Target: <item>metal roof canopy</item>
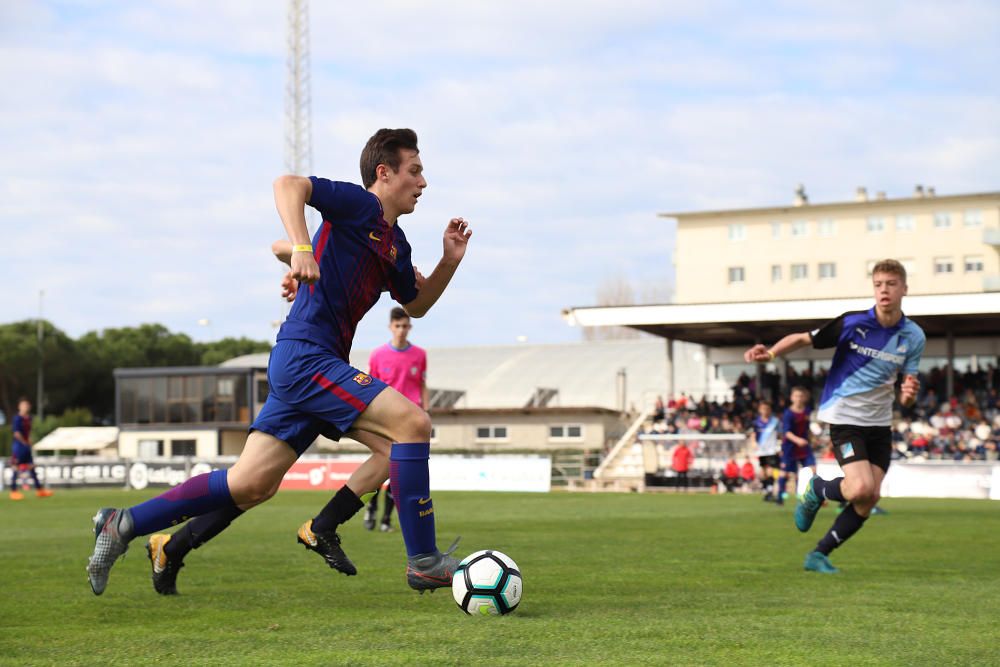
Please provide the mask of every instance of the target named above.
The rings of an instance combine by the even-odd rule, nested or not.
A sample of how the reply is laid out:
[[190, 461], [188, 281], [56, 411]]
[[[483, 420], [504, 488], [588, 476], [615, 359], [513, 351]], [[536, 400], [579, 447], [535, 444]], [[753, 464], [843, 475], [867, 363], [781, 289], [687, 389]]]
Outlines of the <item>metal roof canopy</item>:
[[[875, 303], [873, 297], [780, 301], [569, 308], [563, 311], [563, 316], [571, 325], [588, 326], [625, 326], [666, 338], [686, 341], [712, 347], [748, 345], [756, 341], [773, 342], [790, 333], [814, 329], [844, 312], [871, 309]], [[950, 334], [956, 337], [1000, 335], [1000, 293], [955, 294], [906, 296], [903, 300], [904, 313], [922, 327], [928, 338], [944, 337]]]

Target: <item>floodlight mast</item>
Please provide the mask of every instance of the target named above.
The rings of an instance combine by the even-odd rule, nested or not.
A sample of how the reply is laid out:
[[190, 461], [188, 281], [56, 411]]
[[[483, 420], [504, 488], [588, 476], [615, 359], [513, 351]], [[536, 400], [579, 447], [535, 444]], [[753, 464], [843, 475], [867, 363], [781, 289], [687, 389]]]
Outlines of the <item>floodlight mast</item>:
[[[285, 101], [285, 168], [288, 173], [299, 175], [308, 175], [312, 173], [312, 155], [309, 15], [308, 0], [289, 0], [287, 20], [287, 63]], [[307, 223], [311, 237], [313, 231], [312, 222], [307, 214]]]

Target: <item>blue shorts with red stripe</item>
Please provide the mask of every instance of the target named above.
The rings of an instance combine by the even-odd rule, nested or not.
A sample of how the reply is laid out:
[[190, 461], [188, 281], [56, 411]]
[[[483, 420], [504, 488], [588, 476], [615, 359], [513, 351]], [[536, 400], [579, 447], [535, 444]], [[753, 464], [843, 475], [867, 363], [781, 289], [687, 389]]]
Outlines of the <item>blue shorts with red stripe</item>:
[[270, 392], [264, 406], [250, 428], [269, 434], [286, 442], [300, 455], [307, 449], [320, 434], [336, 441], [349, 430], [358, 417], [387, 386], [384, 382], [358, 370], [320, 346], [307, 341], [286, 339], [278, 341], [271, 352], [268, 368]]
[[32, 464], [33, 462], [32, 448], [16, 440], [13, 442], [12, 455], [12, 464], [16, 465], [23, 464]]
[[783, 443], [782, 447], [781, 462], [781, 470], [785, 472], [797, 473], [800, 467], [810, 467], [816, 465], [816, 460], [811, 447], [799, 447], [793, 444], [789, 444]]

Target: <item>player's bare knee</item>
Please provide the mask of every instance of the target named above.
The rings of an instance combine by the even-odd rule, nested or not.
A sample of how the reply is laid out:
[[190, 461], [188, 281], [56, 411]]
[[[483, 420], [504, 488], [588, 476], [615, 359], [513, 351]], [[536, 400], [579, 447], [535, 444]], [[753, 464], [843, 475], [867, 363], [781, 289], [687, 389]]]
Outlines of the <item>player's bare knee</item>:
[[851, 480], [849, 479], [844, 482], [842, 489], [846, 498], [856, 505], [869, 503], [875, 490], [873, 484], [868, 480]]
[[253, 480], [235, 480], [235, 484], [230, 480], [230, 493], [235, 503], [240, 506], [254, 506], [262, 503], [274, 496], [277, 491], [280, 484], [276, 485], [268, 480], [251, 479]]
[[431, 421], [429, 416], [425, 411], [414, 406], [414, 409], [408, 411], [401, 425], [406, 432], [408, 437], [414, 442], [425, 442], [429, 441], [431, 432]]

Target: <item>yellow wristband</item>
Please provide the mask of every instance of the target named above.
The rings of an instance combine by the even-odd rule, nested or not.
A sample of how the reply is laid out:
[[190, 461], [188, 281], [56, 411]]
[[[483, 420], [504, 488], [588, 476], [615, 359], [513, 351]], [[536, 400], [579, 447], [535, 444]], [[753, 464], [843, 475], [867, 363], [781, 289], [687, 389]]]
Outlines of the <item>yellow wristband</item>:
[[776, 356], [774, 352], [770, 350], [768, 350], [768, 353], [771, 361], [775, 360]]
[[291, 252], [306, 252], [311, 253], [313, 252], [313, 248], [311, 244], [305, 244], [301, 245], [294, 245]]

